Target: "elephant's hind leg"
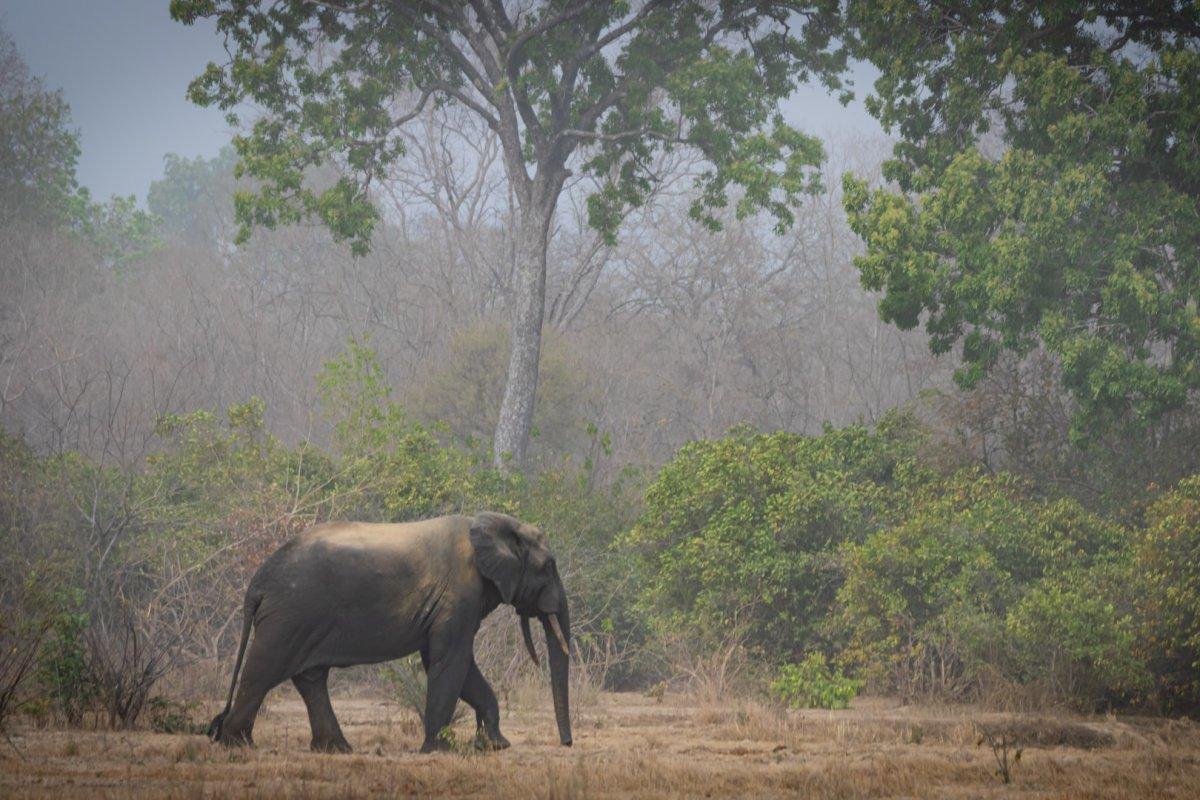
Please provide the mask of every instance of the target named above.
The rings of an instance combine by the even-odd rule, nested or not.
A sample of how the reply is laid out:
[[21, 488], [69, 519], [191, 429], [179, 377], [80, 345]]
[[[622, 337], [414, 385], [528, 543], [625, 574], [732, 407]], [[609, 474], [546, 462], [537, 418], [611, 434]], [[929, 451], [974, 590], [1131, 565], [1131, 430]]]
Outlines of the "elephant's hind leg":
[[234, 704], [222, 724], [219, 742], [228, 746], [253, 745], [252, 731], [257, 713], [267, 693], [286, 678], [286, 673], [280, 674], [280, 666], [270, 654], [277, 649], [267, 634], [259, 635], [256, 631], [256, 636], [247, 652], [245, 664], [238, 683]]
[[350, 753], [351, 749], [342, 732], [331, 705], [328, 692], [327, 683], [329, 667], [316, 667], [294, 676], [292, 680], [306, 704], [312, 733], [311, 747], [312, 751]]
[[499, 727], [499, 706], [494, 692], [472, 658], [460, 697], [475, 710], [477, 726], [476, 746], [482, 749], [500, 750], [509, 747], [510, 743], [501, 733]]

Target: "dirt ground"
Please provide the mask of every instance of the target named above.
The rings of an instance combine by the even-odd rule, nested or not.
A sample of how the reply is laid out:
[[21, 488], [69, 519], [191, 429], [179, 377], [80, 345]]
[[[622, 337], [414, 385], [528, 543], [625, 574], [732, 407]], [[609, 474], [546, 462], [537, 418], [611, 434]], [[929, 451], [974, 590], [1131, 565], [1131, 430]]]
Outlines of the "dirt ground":
[[[753, 703], [706, 704], [668, 695], [661, 702], [636, 694], [603, 694], [580, 699], [575, 710], [575, 747], [559, 747], [548, 700], [509, 705], [501, 726], [513, 748], [496, 753], [419, 754], [420, 734], [415, 713], [392, 702], [355, 695], [335, 696], [334, 703], [354, 755], [310, 754], [304, 706], [290, 689], [278, 691], [256, 727], [257, 749], [228, 751], [196, 735], [37, 729], [18, 723], [10, 727], [11, 744], [0, 740], [0, 798], [199, 797], [330, 798], [378, 796], [540, 798], [611, 797], [707, 797], [1192, 798], [1200, 797], [1200, 724], [1151, 718], [1000, 715], [960, 708], [901, 707], [889, 700], [861, 698], [847, 711], [778, 712]], [[1011, 768], [1012, 784], [1001, 783], [991, 746], [977, 743], [980, 727], [1015, 740], [1024, 752]], [[456, 735], [468, 740], [473, 726], [468, 718], [457, 725]]]

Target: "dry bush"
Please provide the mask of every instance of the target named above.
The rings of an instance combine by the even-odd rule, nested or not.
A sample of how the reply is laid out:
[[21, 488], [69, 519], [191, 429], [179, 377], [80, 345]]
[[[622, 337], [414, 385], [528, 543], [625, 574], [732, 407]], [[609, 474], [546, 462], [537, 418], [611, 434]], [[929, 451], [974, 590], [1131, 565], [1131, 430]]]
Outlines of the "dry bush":
[[663, 632], [651, 646], [654, 656], [668, 676], [668, 683], [702, 703], [714, 703], [747, 694], [751, 686], [760, 684], [763, 677], [748, 656], [746, 645], [749, 623], [742, 618], [717, 637], [704, 637], [685, 630]]
[[2, 730], [9, 715], [16, 707], [27, 678], [33, 669], [40, 646], [51, 626], [47, 620], [18, 622], [6, 612], [4, 619], [0, 620], [0, 730]]
[[998, 669], [985, 665], [977, 670], [972, 696], [976, 703], [981, 707], [1000, 712], [1032, 712], [1069, 707], [1064, 698], [1072, 696], [1041, 681], [1017, 682], [1002, 675]]
[[89, 665], [99, 692], [99, 699], [107, 712], [109, 727], [132, 728], [145, 706], [156, 684], [174, 665], [177, 658], [180, 633], [148, 624], [128, 609], [123, 608], [93, 621], [86, 634]]
[[1027, 747], [1054, 747], [1059, 746], [1090, 750], [1114, 746], [1115, 739], [1111, 733], [1080, 723], [1059, 719], [1014, 717], [1009, 719], [975, 723], [977, 730], [995, 737], [1005, 736], [1012, 743]]

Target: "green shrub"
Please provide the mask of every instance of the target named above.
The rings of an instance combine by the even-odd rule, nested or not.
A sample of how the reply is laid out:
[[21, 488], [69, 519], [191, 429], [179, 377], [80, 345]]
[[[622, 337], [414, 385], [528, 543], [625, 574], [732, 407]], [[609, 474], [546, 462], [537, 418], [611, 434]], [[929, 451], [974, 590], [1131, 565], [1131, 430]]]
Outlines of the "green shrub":
[[1087, 567], [1074, 568], [1035, 583], [1007, 615], [1006, 629], [1012, 638], [1016, 671], [1012, 677], [1022, 682], [1038, 682], [1072, 704], [1087, 709], [1104, 704], [1142, 698], [1149, 687], [1148, 667], [1137, 645], [1138, 633], [1129, 598], [1129, 558], [1117, 558]]
[[639, 509], [639, 476], [631, 472], [607, 486], [594, 485], [589, 467], [564, 461], [557, 469], [545, 470], [516, 481], [510, 494], [515, 515], [536, 525], [548, 536], [570, 598], [574, 646], [592, 678], [608, 688], [640, 686], [652, 673], [651, 657], [645, 650], [647, 632], [642, 617], [633, 606], [637, 596], [631, 589], [632, 555], [619, 542], [620, 536], [635, 522]]
[[[1089, 597], [1087, 579], [1100, 577], [1092, 565], [1120, 564], [1126, 535], [1122, 529], [1084, 511], [1074, 500], [1048, 502], [1028, 497], [1025, 483], [1011, 476], [965, 471], [947, 480], [929, 483], [911, 494], [905, 520], [876, 532], [860, 544], [850, 543], [843, 549], [846, 579], [839, 592], [839, 624], [851, 633], [841, 659], [883, 691], [964, 699], [976, 696], [986, 678], [997, 674], [1017, 682], [1044, 678], [1052, 684], [1074, 669], [1068, 684], [1098, 697], [1137, 686], [1137, 666], [1120, 655], [1131, 642], [1128, 616]], [[1046, 604], [1064, 603], [1057, 611]], [[1074, 693], [1064, 685], [1061, 694]]]
[[820, 653], [812, 653], [799, 664], [784, 664], [779, 671], [779, 677], [770, 683], [770, 692], [777, 699], [792, 708], [846, 709], [861, 687], [861, 681], [846, 677], [839, 671], [833, 671], [827, 663], [825, 656]]
[[[426, 705], [427, 693], [427, 679], [419, 655], [414, 654], [379, 667], [380, 674], [386, 681], [391, 690], [394, 699], [402, 705], [414, 711], [419, 718], [423, 719]], [[465, 704], [461, 703], [456, 705], [451, 724], [455, 723], [464, 718], [467, 712]]]
[[824, 620], [832, 608], [842, 575], [838, 549], [846, 542], [861, 542], [898, 514], [903, 484], [919, 477], [911, 458], [914, 440], [911, 419], [892, 416], [874, 432], [855, 425], [814, 437], [783, 432], [760, 434], [737, 428], [721, 439], [688, 443], [664, 466], [646, 492], [645, 512], [623, 542], [637, 553], [641, 572], [640, 607], [657, 631], [689, 631], [698, 635], [728, 629], [734, 620], [748, 623], [750, 649], [779, 664], [826, 642]]
[[402, 705], [414, 711], [419, 717], [423, 717], [426, 700], [426, 678], [418, 655], [411, 655], [406, 658], [382, 665], [379, 669], [381, 675], [386, 681], [394, 698]]
[[1200, 711], [1200, 474], [1183, 480], [1172, 490], [1164, 493], [1147, 509], [1146, 526], [1136, 535], [1135, 546], [1133, 593], [1139, 622], [1138, 650], [1148, 662], [1155, 677], [1154, 697], [1164, 709], [1180, 712]]
[[479, 480], [473, 469], [475, 462], [470, 452], [439, 442], [437, 431], [414, 422], [399, 403], [395, 402], [376, 355], [365, 343], [351, 341], [345, 353], [326, 363], [317, 378], [324, 412], [333, 426], [338, 474], [329, 491], [338, 496], [341, 516], [370, 521], [401, 521], [472, 510], [487, 505], [492, 496], [482, 488], [489, 483]]
[[78, 725], [99, 696], [99, 687], [88, 660], [85, 637], [89, 622], [89, 615], [78, 608], [81, 598], [76, 595], [62, 597], [58, 609], [51, 618], [50, 636], [43, 644], [39, 656], [38, 679], [45, 696], [70, 724]]

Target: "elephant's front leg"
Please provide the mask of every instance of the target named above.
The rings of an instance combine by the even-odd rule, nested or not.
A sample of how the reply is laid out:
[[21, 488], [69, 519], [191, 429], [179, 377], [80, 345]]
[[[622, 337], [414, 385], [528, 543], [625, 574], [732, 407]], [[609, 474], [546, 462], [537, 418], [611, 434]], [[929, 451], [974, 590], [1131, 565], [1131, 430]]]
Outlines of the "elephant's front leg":
[[456, 705], [463, 688], [472, 660], [471, 643], [469, 639], [465, 642], [457, 642], [442, 646], [432, 646], [422, 653], [423, 661], [427, 662], [427, 692], [424, 725], [425, 739], [420, 752], [425, 753], [450, 749], [450, 744], [441, 734], [449, 726]]

